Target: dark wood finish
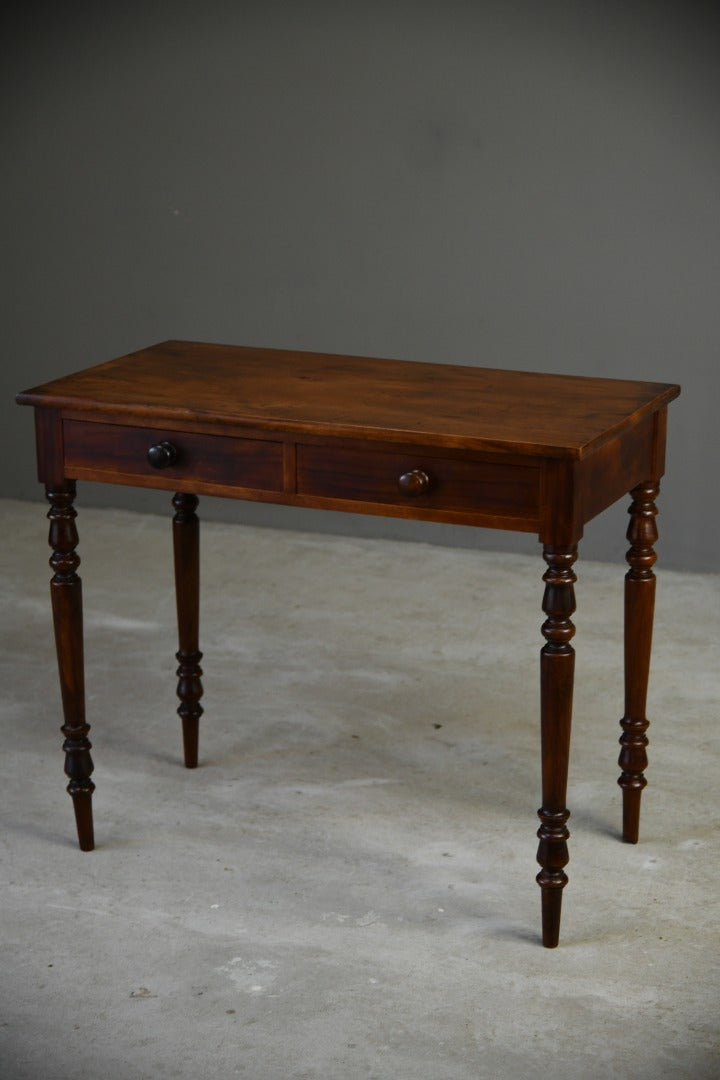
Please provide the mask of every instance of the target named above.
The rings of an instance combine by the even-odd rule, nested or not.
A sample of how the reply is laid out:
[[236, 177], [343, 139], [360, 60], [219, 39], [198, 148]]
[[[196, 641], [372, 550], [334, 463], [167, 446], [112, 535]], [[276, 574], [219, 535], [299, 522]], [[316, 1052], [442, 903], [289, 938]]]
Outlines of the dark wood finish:
[[[66, 420], [63, 426], [66, 468], [77, 479], [101, 480], [143, 486], [171, 489], [180, 482], [191, 484], [196, 480], [220, 489], [283, 491], [283, 445], [277, 441], [231, 438], [190, 432]], [[165, 460], [160, 467], [147, 458], [150, 451], [160, 452], [163, 447], [172, 447], [172, 460]], [[166, 449], [165, 458], [171, 455]]]
[[571, 728], [575, 653], [571, 642], [576, 630], [571, 618], [575, 610], [574, 584], [576, 580], [573, 565], [577, 557], [577, 547], [557, 548], [545, 546], [543, 555], [548, 567], [543, 577], [545, 584], [543, 608], [547, 618], [542, 627], [546, 643], [541, 651], [541, 722], [542, 806], [538, 812], [541, 824], [537, 834], [539, 839], [537, 860], [542, 868], [536, 879], [541, 888], [543, 945], [556, 948], [559, 940], [562, 892], [568, 880], [564, 870], [569, 860], [566, 798]]
[[47, 516], [50, 522], [49, 543], [52, 549], [50, 564], [54, 572], [50, 587], [64, 723], [61, 730], [65, 738], [62, 749], [65, 753], [65, 772], [69, 779], [67, 790], [73, 801], [79, 845], [84, 852], [94, 849], [94, 837], [91, 799], [95, 786], [90, 778], [94, 767], [90, 753], [91, 745], [88, 736], [90, 729], [85, 717], [82, 585], [77, 569], [81, 561], [76, 550], [78, 539], [73, 502], [75, 497], [75, 484], [71, 481], [45, 493], [51, 506]]
[[293, 434], [332, 434], [336, 436], [412, 443], [419, 437], [422, 445], [523, 453], [535, 457], [585, 457], [678, 395], [676, 385], [498, 370], [446, 364], [432, 364], [176, 341], [169, 341], [65, 377], [18, 395], [20, 403], [62, 409], [65, 415], [123, 418], [135, 426], [171, 421], [171, 430], [194, 430], [193, 423], [218, 432], [251, 429]]
[[464, 521], [470, 516], [488, 522], [492, 520], [515, 521], [520, 525], [530, 521], [537, 528], [540, 493], [540, 470], [533, 464], [508, 463], [500, 458], [493, 460], [474, 455], [442, 457], [426, 449], [390, 447], [368, 451], [367, 445], [349, 448], [339, 447], [330, 454], [326, 443], [314, 445], [302, 444], [298, 446], [297, 477], [297, 493], [302, 496], [349, 504], [358, 502], [367, 507], [388, 507], [399, 515], [436, 517], [444, 521], [451, 515]]
[[620, 739], [621, 749], [618, 765], [623, 770], [618, 780], [623, 792], [623, 841], [630, 843], [638, 843], [641, 793], [648, 783], [643, 771], [648, 767], [647, 751], [648, 739], [646, 734], [649, 724], [646, 714], [646, 706], [651, 654], [656, 581], [653, 567], [656, 561], [654, 546], [658, 538], [656, 520], [657, 508], [654, 501], [659, 494], [659, 483], [650, 481], [633, 489], [627, 538], [631, 545], [626, 557], [630, 566], [625, 579], [624, 653], [625, 675], [625, 711], [621, 723], [623, 733]]
[[185, 767], [194, 768], [198, 763], [198, 744], [199, 720], [203, 712], [200, 702], [203, 692], [200, 662], [203, 656], [199, 649], [199, 596], [200, 582], [199, 559], [199, 520], [196, 511], [199, 499], [191, 494], [177, 493], [172, 500], [176, 512], [173, 519], [173, 538], [178, 636], [179, 647], [176, 657], [179, 665], [176, 673], [178, 677], [177, 695], [180, 700], [178, 712], [182, 722]]
[[18, 394], [19, 403], [35, 406], [39, 478], [50, 492], [54, 567], [53, 596], [71, 794], [75, 802], [81, 846], [92, 846], [90, 759], [82, 691], [82, 622], [72, 501], [77, 478], [175, 491], [173, 524], [179, 643], [178, 692], [187, 766], [197, 764], [197, 735], [202, 689], [198, 638], [199, 600], [198, 495], [218, 495], [317, 508], [537, 532], [546, 560], [541, 687], [542, 796], [538, 852], [545, 946], [557, 946], [568, 849], [566, 794], [572, 710], [575, 558], [585, 523], [630, 490], [633, 494], [626, 589], [626, 701], [620, 760], [625, 811], [624, 838], [636, 841], [640, 795], [645, 784], [646, 704], [654, 592], [654, 498], [663, 472], [667, 405], [680, 393], [677, 385], [555, 375], [170, 341]]
[[415, 467], [406, 472], [401, 473], [397, 480], [398, 489], [402, 495], [410, 497], [418, 497], [429, 492], [432, 485], [431, 479], [425, 470], [421, 468]]
[[167, 440], [163, 440], [158, 443], [151, 445], [146, 454], [146, 458], [148, 462], [152, 467], [157, 469], [170, 467], [176, 463], [178, 456], [178, 449], [174, 444]]

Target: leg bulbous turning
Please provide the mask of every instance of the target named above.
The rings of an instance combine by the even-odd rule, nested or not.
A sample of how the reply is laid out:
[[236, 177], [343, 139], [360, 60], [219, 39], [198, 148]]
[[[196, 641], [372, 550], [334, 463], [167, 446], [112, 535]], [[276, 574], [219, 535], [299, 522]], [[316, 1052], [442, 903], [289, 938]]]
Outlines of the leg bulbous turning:
[[197, 768], [199, 751], [199, 721], [204, 709], [199, 703], [203, 693], [201, 678], [203, 673], [200, 664], [202, 653], [198, 651], [187, 653], [179, 651], [175, 654], [179, 664], [176, 673], [178, 678], [177, 693], [180, 703], [177, 712], [181, 719], [183, 740], [184, 761], [187, 768]]
[[574, 584], [576, 580], [573, 565], [577, 557], [577, 547], [554, 547], [546, 545], [543, 555], [548, 567], [543, 579], [545, 583], [543, 610], [547, 617], [541, 631], [547, 642], [541, 652], [541, 710], [542, 806], [538, 812], [541, 824], [537, 834], [539, 839], [537, 860], [542, 868], [536, 879], [542, 890], [542, 918], [543, 944], [550, 949], [558, 945], [563, 891], [568, 879], [564, 869], [569, 860], [567, 844], [569, 811], [565, 805], [569, 759], [575, 655], [571, 642], [576, 630], [571, 618], [575, 610]]
[[648, 765], [647, 751], [648, 739], [646, 734], [649, 724], [646, 714], [646, 706], [651, 654], [655, 596], [655, 578], [653, 567], [656, 560], [654, 546], [658, 538], [655, 499], [660, 491], [657, 482], [651, 481], [633, 488], [627, 539], [631, 544], [626, 556], [630, 567], [625, 578], [624, 651], [625, 681], [625, 713], [620, 722], [623, 732], [620, 740], [621, 750], [618, 762], [622, 772], [618, 780], [623, 792], [623, 841], [638, 843], [641, 794], [647, 783], [644, 772]]
[[176, 673], [178, 678], [177, 693], [180, 703], [178, 711], [182, 724], [185, 767], [194, 768], [198, 762], [199, 721], [203, 711], [200, 701], [203, 693], [201, 660], [202, 654], [199, 649], [199, 521], [196, 513], [198, 497], [178, 492], [172, 501], [175, 512], [173, 520], [173, 540], [179, 651], [175, 654], [179, 665]]
[[46, 492], [51, 507], [47, 515], [50, 522], [49, 543], [52, 550], [50, 565], [54, 572], [50, 585], [57, 658], [64, 719], [61, 729], [64, 736], [65, 772], [69, 779], [67, 790], [73, 801], [80, 850], [88, 851], [94, 848], [92, 796], [95, 786], [90, 777], [94, 767], [90, 753], [91, 745], [88, 736], [90, 728], [85, 719], [84, 666], [81, 580], [76, 571], [81, 561], [76, 551], [78, 537], [75, 523], [76, 513], [74, 508], [75, 486], [71, 482]]

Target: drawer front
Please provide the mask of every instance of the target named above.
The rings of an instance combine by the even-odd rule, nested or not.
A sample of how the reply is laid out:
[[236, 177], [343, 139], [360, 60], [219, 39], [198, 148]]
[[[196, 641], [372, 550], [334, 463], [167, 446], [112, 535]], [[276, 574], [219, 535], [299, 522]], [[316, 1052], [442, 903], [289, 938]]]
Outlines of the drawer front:
[[[268, 440], [238, 438], [69, 420], [64, 423], [64, 451], [66, 475], [71, 477], [143, 484], [159, 487], [183, 486], [194, 483], [221, 487], [273, 491], [283, 491], [283, 448], [281, 443]], [[157, 468], [148, 459], [148, 450], [156, 447], [155, 458], [161, 463]], [[165, 452], [156, 448], [170, 447]]]
[[444, 457], [421, 451], [367, 451], [363, 449], [332, 449], [326, 446], [302, 445], [298, 447], [297, 470], [297, 492], [301, 495], [340, 500], [348, 500], [412, 510], [454, 514], [485, 515], [490, 517], [537, 520], [539, 503], [540, 470], [533, 466], [474, 459], [466, 455]]

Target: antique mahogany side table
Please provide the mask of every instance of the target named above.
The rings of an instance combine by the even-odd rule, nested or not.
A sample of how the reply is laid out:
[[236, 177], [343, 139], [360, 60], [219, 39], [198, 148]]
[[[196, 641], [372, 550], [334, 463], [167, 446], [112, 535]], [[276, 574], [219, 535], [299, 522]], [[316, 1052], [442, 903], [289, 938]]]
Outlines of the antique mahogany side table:
[[624, 841], [637, 842], [647, 743], [646, 697], [650, 660], [655, 584], [656, 499], [664, 466], [667, 404], [680, 393], [676, 385], [168, 341], [18, 394], [18, 402], [35, 407], [38, 471], [50, 504], [51, 593], [63, 709], [65, 766], [81, 850], [93, 849], [91, 757], [85, 713], [81, 587], [74, 503], [77, 479], [172, 490], [173, 538], [179, 645], [177, 673], [186, 767], [196, 766], [202, 693], [199, 643], [198, 494], [538, 533], [545, 561], [541, 663], [542, 804], [538, 829], [543, 944], [552, 948], [558, 943], [568, 839], [566, 798], [574, 667], [574, 564], [584, 524], [629, 491], [631, 497], [625, 593], [625, 698], [620, 757]]

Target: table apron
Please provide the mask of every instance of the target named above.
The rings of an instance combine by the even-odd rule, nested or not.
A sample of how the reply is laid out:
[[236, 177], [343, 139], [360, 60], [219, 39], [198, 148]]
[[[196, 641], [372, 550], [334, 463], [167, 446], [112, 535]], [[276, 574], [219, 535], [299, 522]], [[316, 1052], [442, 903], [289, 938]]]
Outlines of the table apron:
[[[67, 478], [189, 492], [324, 509], [536, 532], [540, 521], [541, 463], [509, 455], [491, 455], [412, 444], [386, 444], [338, 439], [298, 441], [296, 437], [274, 438], [262, 433], [227, 436], [168, 428], [134, 426], [64, 418], [62, 422], [63, 472]], [[150, 447], [170, 443], [175, 456], [171, 464], [161, 468], [152, 467], [146, 455]], [[427, 486], [419, 492], [403, 492], [401, 480], [409, 474], [419, 475]]]

